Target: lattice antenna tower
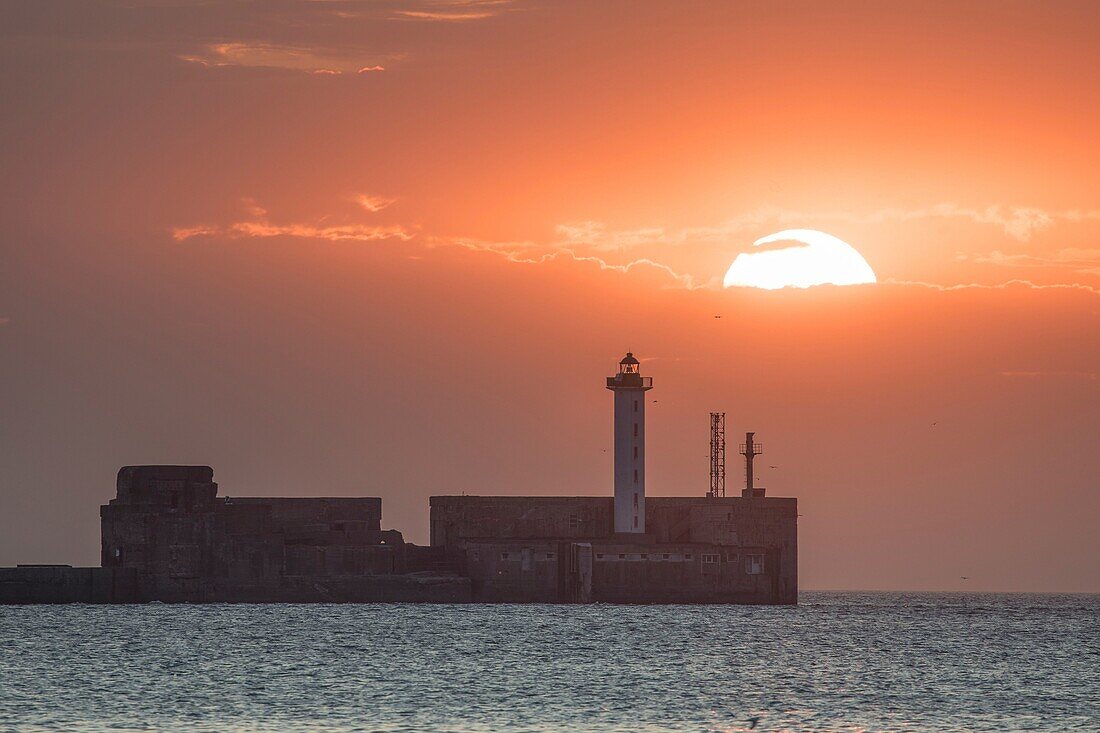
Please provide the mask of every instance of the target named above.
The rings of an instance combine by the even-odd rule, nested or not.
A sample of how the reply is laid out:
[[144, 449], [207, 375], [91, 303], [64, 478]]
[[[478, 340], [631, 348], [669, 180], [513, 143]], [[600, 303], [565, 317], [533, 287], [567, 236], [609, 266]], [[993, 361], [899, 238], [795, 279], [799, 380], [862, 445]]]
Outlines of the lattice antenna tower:
[[725, 496], [725, 412], [710, 412], [711, 435], [710, 442], [710, 488], [708, 496], [715, 498]]

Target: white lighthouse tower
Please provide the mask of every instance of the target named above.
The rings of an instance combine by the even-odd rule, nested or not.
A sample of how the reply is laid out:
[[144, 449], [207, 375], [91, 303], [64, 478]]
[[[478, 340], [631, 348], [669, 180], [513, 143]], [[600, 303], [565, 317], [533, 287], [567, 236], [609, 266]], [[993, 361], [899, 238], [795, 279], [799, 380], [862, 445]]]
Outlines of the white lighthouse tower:
[[642, 377], [639, 371], [640, 363], [630, 352], [619, 362], [619, 371], [615, 376], [606, 378], [606, 387], [614, 392], [614, 513], [615, 533], [645, 533], [645, 392], [652, 389], [652, 377]]

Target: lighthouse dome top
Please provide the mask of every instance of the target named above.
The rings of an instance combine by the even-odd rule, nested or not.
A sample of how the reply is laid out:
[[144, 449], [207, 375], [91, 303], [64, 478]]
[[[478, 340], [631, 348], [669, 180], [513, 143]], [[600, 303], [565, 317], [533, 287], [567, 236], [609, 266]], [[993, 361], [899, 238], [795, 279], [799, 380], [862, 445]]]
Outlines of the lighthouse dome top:
[[619, 369], [615, 376], [607, 378], [607, 389], [638, 389], [647, 390], [652, 388], [652, 377], [644, 377], [640, 375], [640, 361], [630, 351], [619, 363]]

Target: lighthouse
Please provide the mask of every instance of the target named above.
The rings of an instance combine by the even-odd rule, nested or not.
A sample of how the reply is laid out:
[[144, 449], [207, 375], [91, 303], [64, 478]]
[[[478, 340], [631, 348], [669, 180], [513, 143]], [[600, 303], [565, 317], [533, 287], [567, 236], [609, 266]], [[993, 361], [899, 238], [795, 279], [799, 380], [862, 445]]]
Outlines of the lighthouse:
[[606, 379], [606, 387], [614, 392], [614, 515], [615, 533], [645, 533], [645, 393], [652, 388], [652, 377], [641, 377], [639, 361], [629, 351], [620, 362], [618, 373]]

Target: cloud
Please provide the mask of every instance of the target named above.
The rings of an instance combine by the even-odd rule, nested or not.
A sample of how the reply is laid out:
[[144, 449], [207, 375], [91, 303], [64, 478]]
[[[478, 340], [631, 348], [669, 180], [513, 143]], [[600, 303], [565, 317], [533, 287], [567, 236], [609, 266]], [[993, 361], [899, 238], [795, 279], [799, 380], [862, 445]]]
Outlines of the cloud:
[[646, 258], [637, 259], [621, 264], [613, 264], [599, 257], [579, 254], [573, 250], [565, 247], [554, 247], [540, 254], [531, 254], [530, 249], [541, 246], [529, 242], [507, 243], [494, 243], [471, 238], [449, 237], [451, 238], [435, 238], [429, 241], [429, 246], [454, 246], [474, 251], [490, 253], [503, 257], [509, 262], [526, 265], [542, 265], [562, 259], [578, 263], [594, 264], [602, 271], [628, 273], [641, 269], [651, 269], [668, 278], [674, 283], [673, 287], [689, 289], [699, 289], [707, 286], [699, 283], [690, 275], [678, 272], [659, 262]]
[[235, 222], [224, 226], [212, 225], [202, 225], [172, 228], [170, 232], [173, 239], [178, 242], [198, 237], [217, 237], [230, 239], [247, 238], [287, 237], [333, 241], [358, 241], [362, 242], [390, 240], [409, 241], [418, 234], [414, 229], [401, 225], [390, 225], [386, 226], [351, 223], [334, 225], [315, 223], [300, 223], [276, 224], [269, 221], [266, 210], [246, 198], [243, 203], [251, 219]]
[[265, 222], [240, 222], [230, 225], [225, 231], [229, 237], [270, 237], [283, 236], [334, 241], [374, 241], [392, 239], [407, 241], [415, 237], [415, 232], [401, 225], [381, 226], [369, 226], [356, 224], [321, 226], [306, 224], [294, 224], [278, 225]]
[[215, 236], [221, 233], [221, 228], [213, 225], [199, 225], [188, 227], [178, 227], [171, 230], [173, 238], [177, 241], [182, 241], [193, 237], [206, 236]]
[[1100, 295], [1100, 289], [1087, 284], [1075, 283], [1063, 283], [1039, 284], [1027, 280], [1015, 279], [996, 284], [964, 283], [945, 285], [920, 281], [914, 281], [889, 278], [879, 282], [890, 285], [911, 286], [926, 288], [945, 292], [976, 289], [981, 290], [1001, 290], [1015, 288], [1035, 290], [1062, 290], [1083, 292]]
[[1064, 248], [1047, 255], [1019, 254], [1007, 254], [997, 249], [989, 253], [974, 255], [960, 254], [957, 259], [1008, 267], [1052, 267], [1063, 268], [1085, 274], [1100, 274], [1100, 248]]
[[774, 207], [762, 207], [736, 215], [717, 225], [669, 229], [657, 226], [613, 231], [599, 221], [583, 221], [558, 225], [557, 232], [563, 240], [572, 244], [583, 244], [602, 251], [611, 251], [643, 246], [725, 243], [735, 236], [767, 226], [804, 227], [811, 222], [840, 222], [862, 224], [875, 224], [945, 218], [965, 220], [975, 224], [998, 226], [1008, 237], [1025, 242], [1035, 233], [1060, 223], [1080, 223], [1088, 221], [1100, 221], [1100, 211], [1069, 211], [1053, 212], [1031, 207], [1004, 207], [996, 204], [983, 208], [968, 208], [949, 203], [942, 203], [926, 207], [912, 209], [886, 208], [864, 213], [837, 211], [803, 211]]
[[400, 10], [395, 12], [398, 17], [420, 20], [443, 21], [463, 21], [478, 20], [492, 17], [496, 13], [488, 12], [452, 12], [430, 11], [417, 11]]
[[1051, 377], [1059, 377], [1078, 378], [1093, 381], [1100, 380], [1100, 372], [1080, 371], [1001, 371], [998, 375], [1009, 378], [1024, 378], [1029, 379]]
[[391, 17], [398, 19], [443, 22], [464, 22], [482, 20], [496, 16], [507, 6], [512, 5], [512, 0], [428, 0], [415, 9], [403, 8], [394, 10]]
[[346, 73], [358, 73], [384, 71], [384, 67], [376, 59], [364, 58], [363, 54], [305, 46], [278, 44], [256, 41], [232, 41], [207, 44], [199, 51], [178, 56], [181, 60], [210, 68], [227, 67], [241, 67], [283, 69], [321, 75], [340, 75]]
[[[670, 230], [660, 227], [613, 230], [601, 222], [588, 220], [557, 225], [550, 241], [517, 240], [500, 242], [460, 236], [434, 236], [422, 241], [427, 248], [450, 246], [496, 255], [516, 264], [535, 265], [564, 261], [593, 264], [602, 270], [627, 273], [642, 268], [661, 273], [675, 287], [688, 289], [721, 288], [721, 278], [700, 279], [651, 257], [609, 257], [606, 253], [624, 253], [637, 246], [714, 243], [728, 244], [732, 232], [787, 218], [803, 220], [805, 215], [778, 209], [763, 209], [740, 215], [720, 226]], [[273, 223], [264, 208], [247, 198], [242, 201], [250, 218], [224, 225], [203, 224], [172, 228], [170, 232], [176, 242], [199, 237], [244, 238], [267, 237], [289, 237], [335, 241], [409, 241], [419, 236], [418, 228], [399, 224], [384, 226], [361, 223], [325, 224], [323, 218], [317, 222]], [[1096, 287], [1076, 282], [1039, 284], [1021, 278], [995, 284], [973, 283], [944, 284], [888, 278], [882, 284], [928, 288], [942, 291], [1015, 288], [1075, 290], [1095, 294], [1100, 293]], [[1100, 250], [1066, 248], [1051, 256], [1007, 255], [999, 252], [973, 257], [976, 262], [1023, 266], [1040, 262], [1067, 265], [1100, 265]], [[348, 198], [362, 210], [374, 214], [391, 206], [397, 199], [363, 192]], [[920, 212], [889, 209], [866, 216], [881, 220], [890, 217], [916, 217]], [[944, 207], [932, 207], [922, 212], [946, 212]], [[994, 220], [987, 210], [981, 217], [984, 222]], [[1029, 214], [1017, 220], [1038, 221]]]
[[333, 241], [375, 241], [393, 239], [407, 241], [416, 237], [416, 232], [400, 225], [384, 226], [370, 226], [355, 224], [322, 226], [299, 223], [280, 225], [256, 221], [235, 222], [225, 227], [206, 227], [172, 228], [171, 233], [174, 240], [183, 241], [196, 237], [214, 237], [219, 236], [229, 238], [262, 237], [275, 237], [282, 236]]
[[880, 214], [884, 219], [893, 218], [904, 221], [922, 218], [960, 218], [967, 219], [975, 223], [998, 226], [1010, 237], [1023, 241], [1029, 240], [1034, 232], [1051, 227], [1058, 215], [1040, 209], [1027, 207], [1015, 207], [1005, 211], [999, 204], [980, 209], [962, 207], [952, 204], [938, 204], [927, 209], [910, 211], [885, 210]]
[[[961, 206], [951, 203], [941, 203], [932, 206], [914, 209], [886, 208], [865, 215], [835, 214], [831, 217], [858, 223], [880, 223], [890, 221], [909, 221], [922, 219], [943, 218], [964, 219], [976, 224], [998, 226], [1009, 237], [1022, 241], [1028, 241], [1033, 234], [1059, 223], [1078, 223], [1089, 220], [1100, 220], [1100, 211], [1050, 211], [1033, 207], [1006, 207], [1002, 205], [991, 205], [981, 209]], [[818, 218], [830, 218], [830, 214], [818, 214]]]
[[395, 202], [396, 198], [391, 198], [366, 194], [361, 194], [354, 197], [354, 201], [362, 208], [372, 213], [380, 211], [386, 208]]

